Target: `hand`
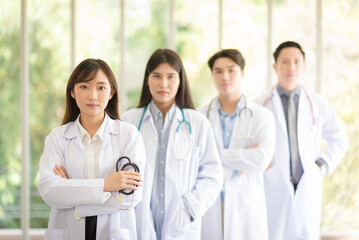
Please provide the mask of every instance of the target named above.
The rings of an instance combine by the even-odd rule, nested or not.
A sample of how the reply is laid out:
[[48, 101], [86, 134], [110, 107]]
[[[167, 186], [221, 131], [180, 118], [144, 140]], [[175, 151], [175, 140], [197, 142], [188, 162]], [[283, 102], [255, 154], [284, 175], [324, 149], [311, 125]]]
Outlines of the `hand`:
[[68, 176], [66, 171], [64, 167], [62, 166], [55, 165], [54, 169], [53, 170], [56, 175], [62, 177], [60, 178], [68, 179]]
[[259, 143], [257, 143], [253, 145], [249, 148], [253, 149], [258, 147], [259, 145]]
[[105, 179], [104, 188], [104, 192], [113, 192], [125, 189], [130, 189], [137, 190], [137, 188], [143, 185], [139, 182], [142, 182], [140, 174], [136, 172], [130, 171], [121, 171], [117, 172], [113, 172], [109, 177]]
[[268, 171], [272, 166], [272, 164], [269, 164], [265, 171]]

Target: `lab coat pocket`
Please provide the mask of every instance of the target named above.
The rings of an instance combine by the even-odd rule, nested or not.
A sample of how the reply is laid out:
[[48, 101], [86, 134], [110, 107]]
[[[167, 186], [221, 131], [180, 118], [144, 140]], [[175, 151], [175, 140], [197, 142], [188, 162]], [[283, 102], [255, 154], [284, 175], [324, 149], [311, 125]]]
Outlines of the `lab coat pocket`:
[[187, 210], [182, 200], [181, 200], [177, 207], [176, 212], [175, 210], [174, 216], [172, 220], [171, 227], [173, 230], [170, 234], [174, 237], [178, 237], [182, 236], [187, 232], [187, 228], [190, 222], [190, 215]]
[[45, 232], [45, 240], [68, 240], [68, 229], [46, 229]]
[[110, 227], [110, 240], [127, 240], [136, 239], [135, 234], [134, 232], [129, 229], [125, 229], [117, 227]]

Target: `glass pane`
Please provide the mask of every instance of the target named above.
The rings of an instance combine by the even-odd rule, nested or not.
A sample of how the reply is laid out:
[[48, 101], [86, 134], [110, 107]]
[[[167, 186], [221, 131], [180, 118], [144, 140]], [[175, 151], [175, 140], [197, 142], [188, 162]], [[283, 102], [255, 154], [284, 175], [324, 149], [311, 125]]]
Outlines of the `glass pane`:
[[120, 37], [120, 1], [116, 0], [96, 1], [98, 0], [76, 0], [76, 59], [76, 65], [85, 59], [90, 58], [98, 58], [103, 60], [109, 65], [116, 76], [118, 75], [120, 58], [120, 45], [119, 41]]
[[247, 0], [240, 1], [234, 0], [224, 1], [223, 12], [223, 48], [234, 48], [239, 50], [243, 55], [246, 61], [245, 74], [242, 83], [242, 93], [247, 96], [248, 99], [252, 99], [267, 89], [267, 7], [266, 0], [257, 0], [259, 1]]
[[45, 138], [50, 132], [54, 128], [60, 125], [63, 117], [65, 102], [65, 91], [70, 72], [70, 18], [69, 3], [66, 1], [60, 1], [52, 0], [48, 1], [34, 0], [29, 0], [28, 3], [29, 41], [30, 49], [29, 55], [30, 73], [30, 133], [31, 155], [31, 176], [30, 180], [31, 192], [31, 215], [30, 228], [46, 228], [48, 219], [50, 207], [45, 204], [39, 195], [37, 189], [38, 163], [43, 151]]
[[[218, 0], [212, 0], [202, 1], [196, 0], [194, 1], [175, 1], [174, 13], [175, 35], [174, 42], [176, 50], [181, 57], [188, 76], [194, 102], [197, 108], [210, 101], [216, 94], [214, 86], [207, 63], [208, 58], [218, 49]], [[207, 9], [204, 11], [199, 11], [199, 9]]]
[[168, 0], [138, 0], [136, 1], [126, 1], [125, 16], [126, 20], [125, 25], [125, 30], [126, 44], [124, 78], [126, 82], [128, 93], [128, 108], [132, 108], [138, 105], [146, 64], [152, 53], [159, 48], [166, 48], [166, 39], [168, 19]]
[[0, 1], [0, 71], [0, 105], [2, 106], [0, 109], [0, 174], [0, 228], [20, 228], [21, 209], [20, 200], [21, 176], [21, 150], [20, 127], [20, 33], [20, 1]]
[[[316, 73], [316, 6], [316, 1], [308, 0], [275, 0], [273, 3], [273, 11], [272, 15], [273, 21], [273, 30], [272, 34], [273, 38], [272, 45], [272, 54], [279, 44], [289, 40], [297, 42], [302, 46], [306, 54], [305, 60], [306, 64], [306, 70], [301, 84], [306, 87], [313, 90], [315, 89]], [[273, 69], [272, 72], [272, 78], [276, 83], [277, 79]]]
[[359, 142], [358, 138], [359, 132], [359, 80], [358, 82], [359, 70], [358, 66], [359, 60], [359, 2], [351, 0], [339, 1], [329, 0], [323, 2], [323, 81], [322, 86], [323, 92], [330, 100], [346, 129], [350, 144], [350, 149], [334, 173], [325, 179], [323, 187], [322, 231], [333, 231], [355, 229], [359, 229], [359, 190], [358, 186], [359, 178]]

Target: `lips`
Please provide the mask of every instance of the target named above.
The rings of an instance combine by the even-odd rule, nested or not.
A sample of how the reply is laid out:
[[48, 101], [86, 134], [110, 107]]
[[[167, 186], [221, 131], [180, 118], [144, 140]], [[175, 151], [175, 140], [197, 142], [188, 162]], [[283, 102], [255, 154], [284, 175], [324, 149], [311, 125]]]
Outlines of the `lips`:
[[87, 104], [88, 107], [93, 108], [97, 107], [99, 105], [95, 104]]
[[165, 95], [169, 93], [165, 91], [158, 91], [160, 92], [156, 92], [161, 95]]

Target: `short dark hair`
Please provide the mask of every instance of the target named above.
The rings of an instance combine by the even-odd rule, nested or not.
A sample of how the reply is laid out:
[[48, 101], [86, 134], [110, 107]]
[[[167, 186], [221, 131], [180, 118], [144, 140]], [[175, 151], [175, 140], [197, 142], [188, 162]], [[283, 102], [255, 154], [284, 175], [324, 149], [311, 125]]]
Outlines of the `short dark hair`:
[[149, 75], [162, 63], [167, 63], [173, 67], [178, 73], [180, 78], [180, 81], [177, 93], [175, 97], [175, 102], [179, 108], [188, 108], [195, 109], [192, 99], [187, 76], [182, 62], [178, 54], [172, 50], [168, 49], [157, 49], [151, 56], [148, 61], [146, 66], [139, 104], [138, 107], [143, 107], [147, 106], [150, 102], [152, 98], [152, 96], [149, 89], [148, 82]]
[[275, 62], [277, 62], [278, 58], [279, 55], [282, 49], [292, 47], [299, 49], [303, 56], [303, 59], [305, 59], [305, 53], [302, 48], [297, 42], [291, 41], [288, 41], [281, 43], [277, 48], [273, 54]]
[[223, 49], [223, 50], [216, 52], [208, 61], [208, 65], [212, 72], [213, 70], [213, 66], [215, 61], [219, 58], [229, 58], [233, 61], [238, 65], [240, 66], [241, 70], [244, 70], [245, 66], [245, 60], [241, 52], [236, 49]]
[[88, 82], [94, 79], [99, 70], [102, 70], [108, 79], [110, 84], [113, 95], [104, 111], [112, 118], [115, 119], [119, 119], [118, 100], [118, 88], [116, 80], [114, 75], [112, 71], [106, 62], [100, 59], [85, 59], [75, 68], [70, 77], [67, 85], [66, 96], [66, 108], [62, 124], [65, 124], [72, 121], [76, 120], [76, 119], [80, 113], [80, 109], [77, 105], [76, 101], [71, 95], [71, 93], [74, 89], [75, 84], [83, 82]]

